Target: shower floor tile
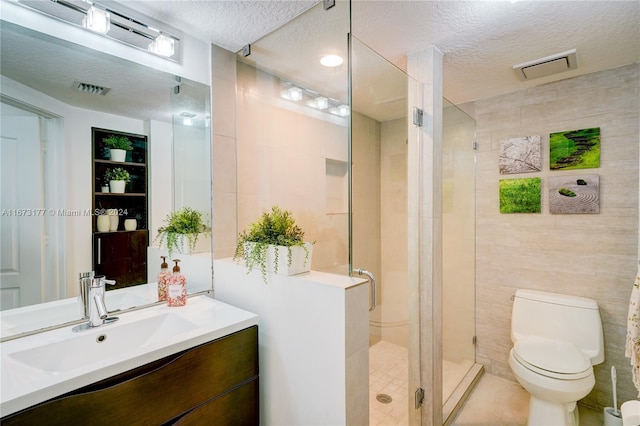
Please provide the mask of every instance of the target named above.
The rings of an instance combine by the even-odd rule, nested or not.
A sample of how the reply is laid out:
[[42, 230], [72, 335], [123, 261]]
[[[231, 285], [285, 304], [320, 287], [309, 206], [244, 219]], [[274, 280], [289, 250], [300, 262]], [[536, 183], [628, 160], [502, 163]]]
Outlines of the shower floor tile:
[[[408, 424], [408, 412], [409, 408], [408, 393], [408, 353], [407, 348], [384, 341], [380, 341], [369, 348], [370, 364], [370, 426], [400, 426]], [[447, 399], [453, 390], [464, 376], [472, 364], [469, 360], [459, 364], [451, 362], [443, 361], [443, 389], [445, 398]], [[391, 402], [386, 401], [385, 395], [391, 396]], [[384, 402], [378, 400], [379, 394]]]
[[[370, 426], [396, 426], [408, 424], [408, 353], [406, 348], [380, 340], [369, 349], [370, 367]], [[378, 395], [388, 395], [392, 400], [387, 403], [381, 402], [377, 399]]]

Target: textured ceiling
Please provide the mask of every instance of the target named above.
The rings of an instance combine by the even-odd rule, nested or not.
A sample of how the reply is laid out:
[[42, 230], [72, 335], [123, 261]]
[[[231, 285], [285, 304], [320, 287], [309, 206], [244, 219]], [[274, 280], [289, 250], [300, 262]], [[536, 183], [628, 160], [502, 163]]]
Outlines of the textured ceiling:
[[[627, 1], [414, 1], [392, 0], [388, 1], [354, 0], [352, 26], [354, 35], [403, 69], [407, 54], [435, 45], [444, 55], [445, 96], [456, 104], [484, 98], [560, 79], [620, 66], [640, 61], [640, 4], [637, 0]], [[166, 21], [186, 32], [232, 51], [238, 51], [244, 44], [251, 43], [290, 20], [318, 1], [199, 1], [183, 0], [179, 1], [122, 1], [128, 6], [161, 21]], [[558, 53], [574, 48], [578, 51], [578, 69], [554, 76], [526, 82], [519, 81], [512, 69], [513, 65]], [[297, 40], [291, 39], [290, 44], [295, 45]], [[291, 37], [299, 37], [293, 31]]]
[[[353, 5], [353, 33], [386, 57], [402, 67], [405, 62], [405, 55], [434, 45], [444, 54], [444, 94], [454, 103], [476, 100], [557, 80], [629, 64], [640, 61], [640, 1], [385, 1], [355, 1]], [[514, 65], [568, 50], [577, 48], [578, 69], [522, 83], [511, 69]]]
[[[352, 32], [363, 44], [371, 47], [402, 69], [406, 63], [406, 55], [434, 45], [444, 54], [444, 95], [455, 104], [481, 99], [557, 80], [625, 65], [640, 62], [640, 1], [385, 1], [353, 0]], [[244, 44], [252, 43], [254, 47], [250, 60], [282, 77], [291, 79], [344, 101], [346, 64], [332, 71], [316, 66], [322, 52], [344, 51], [349, 22], [347, 2], [339, 1], [331, 13], [324, 12], [318, 1], [267, 1], [121, 0], [122, 4], [198, 38], [232, 51], [239, 51]], [[108, 111], [115, 106], [120, 113], [135, 117], [145, 116], [168, 119], [169, 92], [174, 83], [173, 76], [157, 73], [123, 61], [114, 62], [94, 51], [87, 51], [48, 41], [43, 36], [27, 38], [3, 32], [12, 30], [2, 23], [2, 74], [74, 105]], [[564, 51], [577, 48], [578, 69], [521, 83], [512, 69], [513, 65]], [[383, 85], [398, 87], [402, 78], [361, 73], [353, 86], [358, 92], [368, 96], [367, 89], [374, 85], [384, 95], [372, 100], [378, 111], [369, 111], [373, 118], [384, 113], [393, 116], [392, 103], [402, 106]], [[91, 97], [68, 90], [74, 79], [115, 88], [105, 97]], [[365, 68], [380, 58], [359, 54], [360, 64]], [[28, 40], [34, 45], [17, 45]], [[366, 78], [376, 78], [372, 84]]]
[[199, 39], [210, 42], [233, 52], [238, 52], [245, 44], [252, 43], [288, 22], [318, 2], [318, 0], [280, 0], [276, 1], [264, 0], [237, 1], [233, 0], [176, 0], [170, 1], [162, 0], [158, 1], [150, 0], [122, 0], [118, 2], [130, 8], [153, 18], [161, 22], [165, 22]]

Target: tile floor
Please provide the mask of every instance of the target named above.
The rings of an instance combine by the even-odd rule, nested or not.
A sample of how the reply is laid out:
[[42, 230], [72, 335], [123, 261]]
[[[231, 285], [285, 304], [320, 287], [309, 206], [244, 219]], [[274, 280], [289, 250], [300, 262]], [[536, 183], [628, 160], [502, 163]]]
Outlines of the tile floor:
[[[407, 396], [408, 361], [406, 348], [386, 342], [381, 341], [370, 347], [370, 426], [404, 426], [408, 425]], [[455, 426], [525, 426], [527, 423], [529, 395], [519, 384], [485, 373], [480, 379], [470, 396], [451, 425]], [[601, 426], [603, 422], [603, 413], [580, 406], [580, 426]], [[443, 385], [445, 389], [453, 389], [454, 385], [449, 382], [462, 374], [457, 371], [458, 366], [452, 363], [444, 363]], [[391, 401], [381, 403], [376, 397], [381, 394], [391, 396]]]
[[[370, 375], [370, 426], [399, 426], [408, 424], [408, 397], [407, 393], [408, 373], [408, 353], [406, 348], [380, 340], [369, 349]], [[391, 397], [391, 402], [380, 402], [377, 398], [380, 393]]]
[[[527, 425], [529, 394], [517, 383], [484, 373], [452, 425], [457, 426], [489, 426], [512, 426]], [[579, 407], [580, 426], [601, 426], [603, 422], [603, 413], [580, 406]]]
[[[408, 397], [407, 392], [408, 370], [408, 354], [406, 348], [380, 340], [370, 348], [370, 426], [399, 426], [408, 424]], [[443, 361], [443, 396], [447, 399], [472, 365], [469, 360], [460, 364]], [[388, 395], [392, 400], [378, 399], [379, 395]]]

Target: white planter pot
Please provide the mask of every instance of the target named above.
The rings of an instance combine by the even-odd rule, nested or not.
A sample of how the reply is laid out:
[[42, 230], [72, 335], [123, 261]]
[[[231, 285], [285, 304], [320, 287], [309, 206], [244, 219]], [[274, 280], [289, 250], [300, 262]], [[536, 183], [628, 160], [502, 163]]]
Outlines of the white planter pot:
[[125, 219], [124, 224], [124, 226], [125, 230], [129, 231], [136, 230], [137, 226], [137, 220], [132, 218], [128, 219]]
[[[274, 272], [281, 275], [295, 275], [311, 271], [312, 254], [313, 244], [308, 242], [304, 244], [309, 253], [307, 258], [307, 251], [302, 247], [296, 246], [290, 247], [270, 245], [267, 250], [267, 255], [266, 272]], [[255, 248], [255, 243], [246, 242], [245, 245], [245, 254], [250, 252]], [[288, 257], [289, 249], [291, 249], [292, 258], [291, 265], [288, 264]], [[278, 253], [277, 260], [277, 272], [276, 271], [276, 249]]]
[[109, 183], [111, 193], [125, 193], [125, 189], [126, 183], [125, 181], [121, 181], [111, 180]]
[[96, 226], [98, 232], [108, 232], [110, 224], [109, 217], [108, 215], [98, 215], [97, 218], [97, 222]]
[[125, 162], [126, 156], [126, 150], [118, 149], [110, 149], [110, 158], [112, 161], [121, 162]]
[[117, 230], [119, 226], [119, 222], [118, 209], [109, 209], [107, 210], [107, 214], [109, 217], [110, 223], [109, 227], [109, 231], [117, 231]]

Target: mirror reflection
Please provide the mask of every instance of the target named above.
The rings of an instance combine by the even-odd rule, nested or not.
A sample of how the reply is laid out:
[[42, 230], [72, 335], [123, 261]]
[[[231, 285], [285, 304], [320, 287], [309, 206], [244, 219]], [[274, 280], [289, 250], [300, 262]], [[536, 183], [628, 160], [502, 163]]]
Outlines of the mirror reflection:
[[[157, 231], [171, 212], [187, 207], [198, 211], [207, 225], [211, 225], [211, 180], [210, 87], [205, 85], [118, 58], [0, 20], [1, 56], [1, 138], [0, 273], [2, 321], [1, 337], [81, 319], [82, 314], [78, 300], [78, 274], [94, 270], [120, 282], [107, 293], [107, 307], [111, 312], [157, 302], [156, 279], [166, 247], [157, 247]], [[182, 272], [187, 276], [189, 293], [211, 290], [211, 240], [207, 234], [200, 236], [203, 253], [171, 253], [181, 259]], [[129, 138], [133, 149], [126, 151], [124, 160], [111, 157], [104, 141], [112, 136]], [[123, 192], [110, 183], [117, 169], [129, 175]], [[110, 228], [104, 229], [105, 215]]]

